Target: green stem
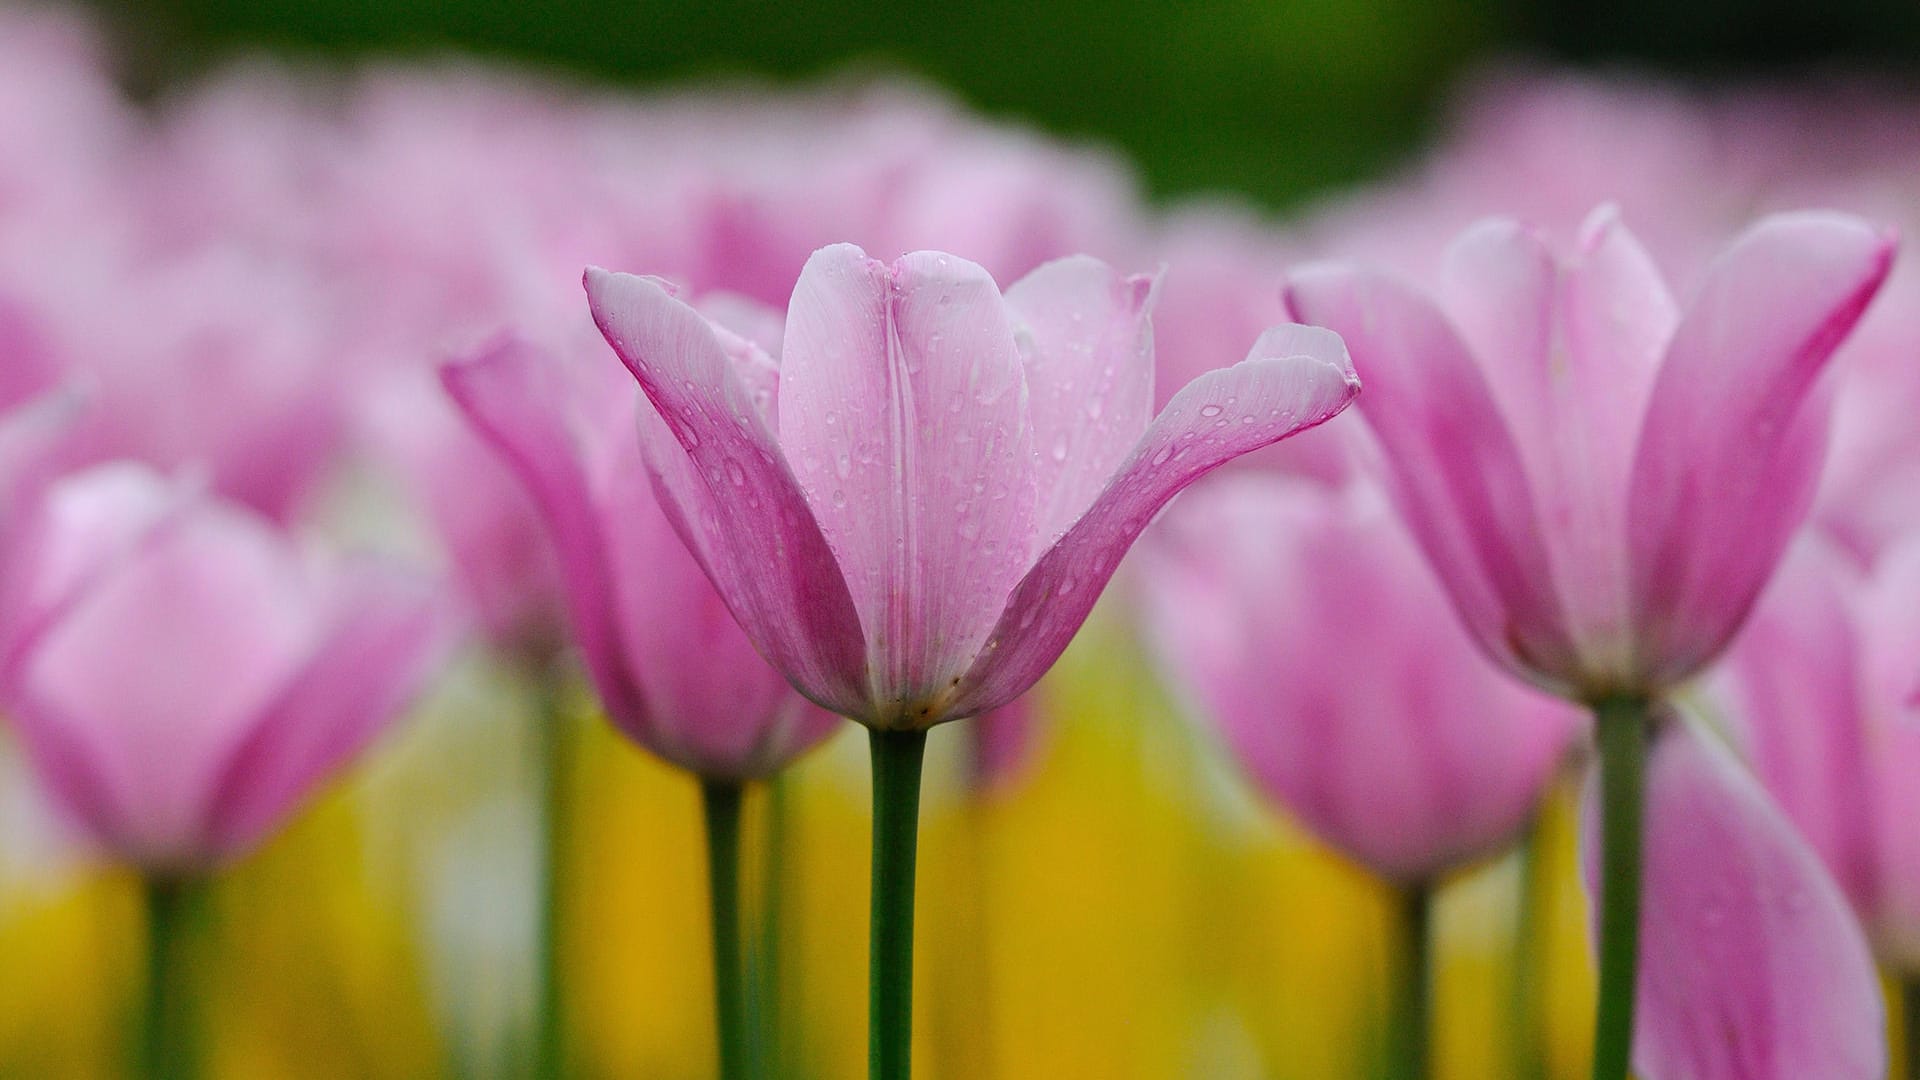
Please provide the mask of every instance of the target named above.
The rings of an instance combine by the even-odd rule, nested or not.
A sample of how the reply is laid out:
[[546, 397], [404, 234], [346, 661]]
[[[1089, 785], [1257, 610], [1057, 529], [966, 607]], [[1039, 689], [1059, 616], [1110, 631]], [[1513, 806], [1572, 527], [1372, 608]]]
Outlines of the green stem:
[[1416, 882], [1401, 889], [1402, 925], [1402, 957], [1397, 980], [1390, 1038], [1392, 1053], [1390, 1076], [1395, 1080], [1424, 1080], [1428, 1075], [1432, 989], [1431, 954], [1432, 912], [1436, 889], [1427, 882]]
[[1902, 1023], [1904, 1075], [1908, 1080], [1920, 1080], [1920, 977], [1905, 975], [1898, 980], [1902, 1007]]
[[925, 731], [874, 730], [870, 732], [873, 785], [873, 829], [871, 894], [869, 1080], [910, 1080], [915, 870], [921, 770], [926, 740]]
[[742, 960], [739, 875], [740, 865], [740, 823], [744, 786], [736, 780], [704, 779], [702, 785], [708, 855], [708, 869], [712, 938], [712, 950], [720, 1080], [745, 1080], [754, 1075], [752, 1060], [752, 1034], [747, 1003], [748, 986]]
[[1517, 853], [1519, 881], [1511, 967], [1508, 1019], [1512, 1074], [1518, 1080], [1543, 1080], [1545, 1073], [1540, 1002], [1545, 991], [1542, 937], [1551, 884], [1545, 847], [1548, 808], [1538, 810]]
[[204, 884], [196, 881], [155, 877], [143, 881], [147, 923], [147, 972], [137, 1046], [136, 1075], [146, 1080], [188, 1080], [198, 1074], [197, 1017], [193, 1004], [200, 989], [194, 940], [206, 900]]
[[1640, 914], [1642, 825], [1647, 745], [1652, 716], [1650, 704], [1641, 698], [1602, 701], [1595, 707], [1600, 760], [1602, 809], [1602, 870], [1600, 892], [1601, 915], [1598, 947], [1599, 979], [1592, 1079], [1597, 1080], [1625, 1080], [1629, 1069], [1633, 1037]]
[[790, 1063], [796, 1059], [784, 1028], [785, 1019], [779, 1007], [783, 960], [783, 934], [786, 929], [787, 851], [792, 841], [790, 780], [784, 772], [770, 781], [766, 803], [766, 831], [762, 854], [761, 910], [754, 953], [752, 1014], [756, 1017], [754, 1060], [763, 1067], [770, 1062]]
[[539, 706], [535, 719], [542, 843], [538, 901], [535, 974], [536, 1016], [534, 1076], [540, 1080], [557, 1080], [567, 1074], [566, 1005], [563, 991], [562, 950], [565, 901], [564, 885], [572, 767], [572, 721], [565, 707], [565, 683], [559, 671], [549, 668], [536, 675]]

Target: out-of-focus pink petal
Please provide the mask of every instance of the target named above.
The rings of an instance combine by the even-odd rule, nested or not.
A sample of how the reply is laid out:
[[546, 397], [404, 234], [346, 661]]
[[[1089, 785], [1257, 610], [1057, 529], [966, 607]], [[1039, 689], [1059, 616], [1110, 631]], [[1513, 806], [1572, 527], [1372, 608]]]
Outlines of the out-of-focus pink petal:
[[1790, 549], [1722, 664], [1715, 667], [1715, 687], [1731, 707], [1730, 722], [1756, 775], [1821, 857], [1859, 912], [1870, 911], [1876, 874], [1872, 809], [1878, 777], [1869, 759], [1868, 719], [1861, 693], [1861, 642], [1851, 598], [1856, 585], [1851, 567], [1816, 539], [1808, 536]]
[[1218, 725], [1240, 765], [1262, 791], [1326, 841], [1384, 876], [1403, 882], [1426, 881], [1510, 842], [1527, 821], [1584, 718], [1577, 708], [1519, 684], [1486, 660], [1451, 613], [1433, 575], [1382, 501], [1368, 491], [1332, 492], [1305, 482], [1246, 475], [1215, 480], [1177, 504], [1147, 542], [1145, 584], [1151, 639], [1200, 713]]
[[496, 340], [471, 359], [442, 367], [441, 376], [448, 391], [477, 431], [520, 478], [546, 517], [557, 552], [575, 640], [610, 713], [633, 716], [641, 707], [637, 690], [625, 677], [619, 658], [618, 628], [610, 620], [611, 607], [602, 599], [612, 593], [614, 584], [582, 462], [585, 452], [569, 423], [571, 408], [562, 374], [554, 368], [554, 359], [513, 338]]
[[1870, 790], [1876, 845], [1876, 896], [1867, 916], [1884, 960], [1906, 972], [1920, 971], [1920, 831], [1912, 826], [1920, 817], [1920, 601], [1920, 537], [1911, 537], [1884, 555], [1858, 605], [1862, 631], [1860, 670], [1862, 693], [1870, 707], [1869, 748], [1877, 768]]
[[[1886, 1070], [1884, 1014], [1878, 980], [1861, 930], [1839, 889], [1812, 850], [1746, 771], [1723, 749], [1678, 721], [1658, 735], [1647, 764], [1642, 908], [1634, 1064], [1645, 1080], [1796, 1080], [1807, 1077], [1877, 1080]], [[1590, 892], [1598, 891], [1598, 813], [1589, 797], [1584, 832], [1584, 859]]]
[[436, 370], [408, 367], [362, 395], [358, 412], [362, 437], [424, 515], [447, 559], [453, 584], [471, 617], [493, 645], [510, 655], [543, 655], [553, 648], [561, 634], [562, 584], [553, 542], [542, 526], [541, 513], [521, 480], [466, 417]]
[[1046, 264], [1013, 285], [1006, 294], [1025, 371], [1038, 472], [1040, 535], [1045, 542], [1057, 537], [1085, 512], [1133, 447], [1153, 416], [1154, 336], [1150, 315], [1155, 280], [1144, 276], [1123, 277], [1092, 257], [1076, 256]]
[[974, 792], [990, 793], [1006, 788], [1027, 769], [1038, 752], [1040, 718], [1033, 694], [1029, 693], [976, 717], [965, 725], [962, 734], [968, 741], [969, 753], [967, 778]]
[[709, 323], [654, 281], [595, 269], [587, 271], [585, 282], [595, 321], [655, 407], [658, 425], [642, 424], [642, 436], [666, 427], [682, 452], [653, 440], [650, 462], [666, 511], [761, 654], [815, 702], [842, 715], [861, 716], [869, 699], [865, 638], [843, 574], [785, 458]]
[[1345, 340], [1366, 387], [1359, 406], [1389, 463], [1391, 487], [1404, 515], [1474, 636], [1491, 655], [1530, 680], [1572, 673], [1572, 648], [1554, 590], [1536, 504], [1516, 441], [1478, 366], [1447, 319], [1421, 295], [1385, 274], [1333, 264], [1299, 270], [1288, 279], [1285, 296], [1296, 319], [1332, 328]]
[[7, 564], [0, 571], [0, 685], [10, 680], [21, 655], [41, 633], [60, 619], [94, 582], [148, 542], [157, 528], [187, 507], [197, 493], [192, 481], [170, 481], [142, 465], [119, 463], [94, 467], [56, 481], [18, 525], [18, 535], [9, 547]]
[[16, 726], [53, 788], [101, 841], [124, 857], [149, 867], [194, 866], [204, 861], [203, 836], [218, 765], [244, 736], [252, 719], [296, 673], [323, 631], [314, 620], [314, 586], [305, 569], [265, 524], [226, 506], [205, 503], [159, 530], [136, 551], [100, 575], [25, 655], [14, 685]]
[[974, 715], [1005, 704], [1033, 685], [1065, 649], [1133, 541], [1166, 503], [1200, 476], [1239, 455], [1310, 428], [1338, 414], [1361, 388], [1338, 336], [1317, 327], [1288, 325], [1267, 331], [1240, 364], [1204, 374], [1174, 396], [1088, 511], [1043, 555], [1016, 588], [986, 646], [956, 696], [954, 716]]
[[1895, 246], [1892, 238], [1853, 218], [1830, 213], [1802, 213], [1770, 217], [1747, 232], [1715, 264], [1677, 329], [1652, 391], [1631, 476], [1627, 535], [1636, 643], [1646, 675], [1656, 683], [1679, 680], [1716, 654], [1739, 625], [1808, 507], [1824, 442], [1825, 401], [1808, 399], [1829, 357], [1858, 319], [1888, 274]]
[[[780, 439], [841, 567], [866, 634], [877, 709], [919, 710], [948, 690], [978, 653], [1014, 585], [1031, 564], [1035, 544], [1037, 487], [1025, 383], [1007, 306], [986, 270], [956, 257], [930, 252], [911, 254], [889, 267], [849, 244], [817, 251], [796, 283], [781, 360]], [[923, 723], [917, 712], [901, 722]]]
[[204, 850], [218, 858], [230, 858], [251, 849], [321, 782], [361, 753], [394, 719], [443, 658], [451, 639], [452, 626], [439, 599], [426, 582], [389, 568], [368, 565], [345, 570], [331, 587], [337, 618], [299, 672], [262, 713], [222, 767], [213, 785]]

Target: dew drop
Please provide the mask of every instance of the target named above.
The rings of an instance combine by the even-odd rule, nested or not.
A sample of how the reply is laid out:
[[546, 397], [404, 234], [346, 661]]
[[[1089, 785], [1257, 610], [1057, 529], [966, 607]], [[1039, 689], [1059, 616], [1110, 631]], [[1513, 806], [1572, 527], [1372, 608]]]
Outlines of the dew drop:
[[1223, 410], [1221, 406], [1217, 404], [1209, 404], [1204, 406], [1199, 410], [1201, 416], [1208, 417], [1212, 417], [1219, 416]]
[[737, 460], [730, 458], [726, 462], [726, 467], [729, 479], [735, 487], [744, 487], [746, 482], [745, 470]]
[[1069, 440], [1067, 432], [1063, 431], [1057, 435], [1052, 448], [1052, 457], [1058, 463], [1066, 462], [1069, 452]]
[[844, 508], [847, 504], [848, 499], [845, 490], [836, 488], [832, 493], [831, 498], [832, 504], [837, 508]]
[[1166, 464], [1173, 454], [1173, 447], [1169, 444], [1161, 447], [1151, 460], [1153, 466], [1161, 466]]

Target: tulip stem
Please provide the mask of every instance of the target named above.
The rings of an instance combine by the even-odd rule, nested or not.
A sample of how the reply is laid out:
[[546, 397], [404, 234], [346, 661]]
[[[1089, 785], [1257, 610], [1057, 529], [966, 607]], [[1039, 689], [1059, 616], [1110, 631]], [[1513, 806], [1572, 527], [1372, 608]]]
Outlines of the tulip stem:
[[767, 791], [765, 842], [762, 849], [761, 909], [752, 970], [752, 1015], [756, 1018], [754, 1060], [764, 1069], [765, 1063], [790, 1061], [792, 1052], [779, 1002], [784, 954], [783, 936], [786, 930], [787, 852], [791, 841], [791, 779], [784, 772], [771, 780]]
[[199, 987], [194, 941], [198, 924], [204, 920], [205, 886], [196, 881], [152, 876], [143, 882], [147, 927], [147, 969], [137, 1046], [137, 1075], [145, 1080], [191, 1080], [198, 1072], [194, 1000]]
[[1602, 801], [1602, 870], [1600, 886], [1599, 977], [1592, 1080], [1624, 1080], [1629, 1070], [1633, 1037], [1640, 914], [1642, 825], [1644, 807], [1645, 761], [1651, 717], [1650, 704], [1643, 699], [1611, 699], [1595, 705]]
[[912, 1007], [914, 902], [920, 779], [926, 739], [925, 731], [871, 730], [870, 735], [873, 784], [873, 830], [871, 894], [869, 1080], [910, 1080]]
[[1900, 977], [1899, 986], [1902, 1009], [1902, 1023], [1904, 1076], [1909, 1080], [1920, 1080], [1920, 977], [1910, 976]]
[[1428, 1070], [1432, 992], [1432, 912], [1436, 889], [1430, 882], [1415, 882], [1401, 888], [1401, 958], [1394, 1001], [1390, 1039], [1392, 1050], [1390, 1077], [1394, 1080], [1426, 1080]]
[[558, 1080], [566, 1073], [565, 1004], [562, 983], [562, 945], [565, 899], [564, 881], [567, 856], [567, 829], [572, 756], [571, 720], [564, 703], [565, 683], [557, 664], [537, 674], [538, 709], [535, 732], [542, 839], [535, 966], [535, 1076], [541, 1080]]
[[703, 779], [702, 788], [708, 856], [708, 872], [712, 938], [712, 952], [720, 1080], [748, 1080], [755, 1075], [752, 1059], [754, 1039], [748, 1008], [748, 988], [741, 947], [740, 890], [740, 827], [744, 785], [737, 780]]

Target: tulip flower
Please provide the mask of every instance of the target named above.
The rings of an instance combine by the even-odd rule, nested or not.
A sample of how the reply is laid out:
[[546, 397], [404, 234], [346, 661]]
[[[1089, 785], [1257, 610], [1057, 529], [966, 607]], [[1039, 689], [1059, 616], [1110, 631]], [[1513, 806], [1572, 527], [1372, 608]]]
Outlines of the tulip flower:
[[920, 763], [928, 727], [1006, 705], [1033, 684], [1062, 652], [1133, 540], [1167, 500], [1214, 466], [1333, 417], [1358, 389], [1337, 337], [1316, 329], [1285, 326], [1262, 335], [1246, 362], [1199, 377], [1152, 419], [1151, 283], [1082, 256], [1046, 264], [1002, 293], [984, 269], [952, 255], [921, 251], [884, 264], [849, 244], [816, 251], [794, 286], [779, 360], [705, 319], [658, 280], [589, 269], [585, 282], [595, 320], [658, 414], [641, 428], [649, 467], [676, 526], [755, 645], [807, 697], [872, 729], [875, 815], [870, 1065], [876, 1079], [907, 1076], [911, 980], [912, 888]]
[[437, 603], [421, 583], [386, 566], [318, 561], [253, 513], [206, 497], [169, 493], [165, 482], [127, 466], [109, 466], [72, 476], [49, 489], [26, 557], [8, 569], [9, 583], [56, 600], [19, 648], [7, 681], [7, 709], [37, 774], [57, 802], [104, 851], [141, 871], [147, 882], [153, 969], [144, 1054], [150, 1074], [177, 1075], [188, 1043], [175, 978], [180, 920], [209, 875], [258, 846], [318, 786], [361, 753], [419, 687], [447, 639]]
[[1866, 930], [1882, 964], [1902, 981], [1909, 1048], [1920, 1039], [1920, 989], [1920, 850], [1912, 826], [1914, 807], [1920, 804], [1920, 606], [1920, 541], [1909, 537], [1866, 574], [1834, 550], [1810, 537], [1795, 546], [1712, 682], [1713, 698], [1763, 784], [1829, 869]]
[[707, 813], [722, 1072], [727, 1078], [749, 1074], [745, 981], [738, 954], [738, 815], [745, 782], [770, 777], [838, 729], [839, 719], [802, 698], [758, 654], [663, 513], [648, 482], [634, 430], [641, 403], [639, 391], [612, 366], [585, 369], [510, 338], [442, 371], [448, 389], [476, 430], [525, 484], [556, 544], [574, 637], [612, 724], [636, 743], [699, 778]]
[[1508, 679], [1479, 653], [1452, 617], [1437, 583], [1375, 489], [1363, 485], [1336, 492], [1304, 479], [1246, 474], [1222, 478], [1187, 496], [1149, 537], [1144, 584], [1148, 636], [1193, 710], [1216, 725], [1241, 769], [1264, 795], [1291, 812], [1307, 829], [1394, 884], [1406, 900], [1411, 927], [1404, 1004], [1411, 1014], [1399, 1030], [1408, 1076], [1423, 1076], [1427, 946], [1421, 932], [1434, 890], [1447, 872], [1511, 844], [1523, 831], [1580, 728], [1576, 708]]
[[1490, 655], [1519, 674], [1597, 711], [1607, 855], [1603, 874], [1596, 1080], [1624, 1077], [1632, 1041], [1644, 736], [1660, 714], [1655, 703], [1725, 648], [1807, 510], [1821, 463], [1829, 399], [1818, 376], [1889, 273], [1894, 241], [1857, 219], [1829, 213], [1781, 214], [1753, 226], [1713, 263], [1687, 306], [1677, 305], [1649, 258], [1610, 210], [1591, 217], [1572, 256], [1558, 257], [1538, 235], [1514, 221], [1493, 220], [1470, 229], [1449, 249], [1437, 302], [1392, 276], [1345, 265], [1300, 269], [1285, 293], [1294, 316], [1342, 332], [1370, 389], [1361, 411], [1380, 448], [1395, 501], [1473, 636]]

